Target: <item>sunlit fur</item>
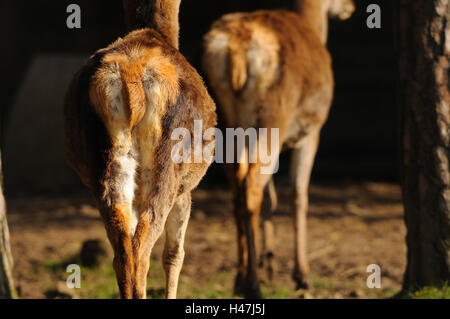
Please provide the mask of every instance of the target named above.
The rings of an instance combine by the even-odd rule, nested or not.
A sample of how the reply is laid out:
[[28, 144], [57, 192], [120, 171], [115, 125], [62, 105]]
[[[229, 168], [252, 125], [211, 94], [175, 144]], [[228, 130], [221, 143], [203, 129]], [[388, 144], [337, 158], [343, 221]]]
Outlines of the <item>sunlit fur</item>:
[[[163, 261], [167, 276], [167, 298], [175, 298], [179, 276], [184, 256], [183, 242], [190, 211], [192, 189], [197, 186], [210, 164], [206, 162], [191, 164], [186, 163], [176, 164], [171, 160], [171, 152], [177, 142], [170, 139], [175, 128], [185, 128], [193, 133], [195, 120], [202, 120], [204, 130], [216, 125], [215, 106], [197, 72], [177, 50], [178, 34], [160, 32], [156, 29], [145, 28], [134, 31], [94, 54], [75, 76], [68, 91], [65, 102], [65, 127], [66, 153], [68, 161], [78, 174], [85, 185], [91, 189], [97, 201], [109, 239], [114, 249], [114, 267], [122, 298], [145, 298], [147, 275], [152, 247], [166, 229], [166, 247]], [[179, 0], [167, 1], [163, 7], [178, 11]], [[158, 12], [156, 14], [174, 16], [174, 12]]]
[[[307, 286], [309, 269], [306, 254], [306, 214], [308, 203], [307, 194], [310, 174], [318, 144], [320, 131], [327, 118], [332, 101], [334, 84], [330, 56], [325, 46], [328, 26], [328, 17], [347, 18], [354, 12], [353, 0], [299, 0], [295, 2], [298, 13], [287, 11], [258, 11], [251, 13], [238, 13], [226, 15], [214, 23], [204, 42], [203, 67], [219, 107], [223, 127], [262, 128], [279, 128], [280, 150], [288, 148], [294, 149], [291, 171], [291, 181], [293, 185], [292, 206], [296, 216], [296, 238], [294, 278], [300, 288]], [[259, 297], [260, 293], [256, 266], [257, 260], [259, 216], [266, 186], [271, 183], [271, 175], [260, 174], [261, 163], [244, 163], [227, 166], [228, 174], [232, 182], [234, 195], [234, 210], [238, 231], [238, 249], [239, 265], [235, 289], [249, 297]], [[273, 271], [273, 226], [265, 220], [264, 254], [270, 275]], [[277, 201], [273, 189], [269, 187], [272, 201]]]

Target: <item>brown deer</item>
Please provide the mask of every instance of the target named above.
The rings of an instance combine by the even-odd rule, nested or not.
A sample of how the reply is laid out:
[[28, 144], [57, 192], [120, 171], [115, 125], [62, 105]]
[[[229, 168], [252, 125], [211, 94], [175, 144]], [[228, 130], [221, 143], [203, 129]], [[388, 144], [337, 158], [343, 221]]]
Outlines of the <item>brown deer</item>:
[[75, 76], [71, 84], [65, 100], [65, 131], [66, 153], [68, 161], [95, 197], [110, 241], [114, 251], [114, 265], [121, 298], [146, 298], [146, 286], [151, 252], [155, 242], [165, 229], [166, 239], [163, 260], [166, 276], [166, 298], [176, 298], [178, 280], [184, 257], [184, 239], [191, 208], [191, 192], [201, 180], [210, 164], [208, 161], [175, 164], [171, 154], [176, 142], [170, 137], [175, 128], [184, 128], [193, 133], [194, 120], [203, 121], [204, 130], [216, 125], [215, 104], [208, 94], [201, 78], [196, 71], [178, 51], [178, 15], [180, 0], [124, 0], [125, 16], [130, 29], [140, 28], [119, 39], [104, 49], [98, 50]]
[[[327, 118], [332, 101], [334, 85], [331, 58], [326, 46], [329, 17], [343, 20], [349, 18], [355, 9], [353, 0], [296, 0], [296, 13], [283, 10], [228, 14], [214, 23], [211, 30], [205, 37], [203, 67], [208, 78], [224, 121], [220, 126], [247, 128], [279, 128], [279, 153], [284, 149], [293, 149], [290, 172], [293, 189], [292, 198], [292, 208], [295, 213], [295, 266], [293, 277], [299, 288], [307, 288], [309, 270], [306, 247], [306, 226], [308, 203], [308, 190], [310, 175], [319, 141], [320, 131]], [[265, 189], [269, 189], [274, 209], [276, 199], [270, 174], [262, 174], [260, 160], [254, 163], [244, 162], [226, 166], [232, 182], [234, 198], [234, 210], [238, 233], [238, 273], [234, 289], [248, 297], [260, 297], [256, 256], [259, 220]], [[265, 239], [263, 244], [269, 275], [272, 271], [273, 245], [273, 228], [269, 219], [264, 222]]]

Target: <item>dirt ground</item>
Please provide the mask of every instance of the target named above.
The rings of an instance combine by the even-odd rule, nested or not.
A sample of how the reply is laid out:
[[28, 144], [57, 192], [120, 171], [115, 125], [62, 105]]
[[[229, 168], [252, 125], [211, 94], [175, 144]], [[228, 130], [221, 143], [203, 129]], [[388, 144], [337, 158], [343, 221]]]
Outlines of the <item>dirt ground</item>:
[[[390, 297], [400, 290], [406, 262], [405, 227], [403, 221], [403, 212], [400, 189], [396, 184], [368, 183], [348, 183], [333, 185], [312, 185], [310, 189], [310, 205], [308, 226], [309, 254], [313, 287], [307, 291], [296, 291], [290, 277], [293, 267], [293, 218], [289, 210], [288, 188], [278, 188], [279, 206], [274, 218], [276, 237], [276, 253], [277, 269], [272, 283], [263, 282], [263, 295], [268, 298], [377, 298]], [[22, 298], [45, 298], [46, 291], [65, 278], [64, 271], [48, 271], [44, 266], [50, 262], [62, 262], [78, 252], [82, 244], [86, 239], [106, 238], [104, 227], [88, 193], [67, 198], [23, 197], [8, 198], [8, 213], [15, 266], [14, 273]], [[236, 266], [237, 253], [234, 221], [232, 216], [231, 195], [228, 190], [215, 190], [199, 189], [193, 193], [192, 216], [186, 238], [186, 257], [180, 281], [179, 298], [233, 298], [232, 289]], [[382, 270], [381, 289], [369, 289], [366, 285], [367, 276], [366, 267], [371, 264], [379, 264]], [[159, 240], [152, 256], [154, 268], [160, 264], [163, 240]], [[162, 278], [152, 281], [160, 291], [163, 287], [163, 273], [156, 268], [150, 274]], [[90, 294], [81, 294], [81, 297], [102, 297], [95, 292]]]

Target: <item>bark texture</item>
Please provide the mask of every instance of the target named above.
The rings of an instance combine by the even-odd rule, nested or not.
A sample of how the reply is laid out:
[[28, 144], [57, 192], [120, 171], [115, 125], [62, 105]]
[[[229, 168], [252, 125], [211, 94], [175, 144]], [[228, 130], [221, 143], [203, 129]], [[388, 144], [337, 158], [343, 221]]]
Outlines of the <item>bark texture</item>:
[[401, 126], [402, 173], [403, 193], [405, 209], [405, 220], [408, 232], [407, 236], [408, 254], [407, 267], [404, 278], [404, 289], [414, 289], [426, 286], [438, 286], [450, 281], [450, 178], [449, 174], [450, 118], [449, 73], [450, 39], [450, 0], [397, 0], [396, 5], [396, 44], [398, 56], [398, 98]]
[[0, 153], [0, 298], [17, 298], [16, 290], [14, 284], [12, 272], [13, 266], [13, 261], [10, 247], [9, 234], [8, 226], [6, 216], [6, 206], [3, 194], [3, 184], [1, 158], [1, 150]]

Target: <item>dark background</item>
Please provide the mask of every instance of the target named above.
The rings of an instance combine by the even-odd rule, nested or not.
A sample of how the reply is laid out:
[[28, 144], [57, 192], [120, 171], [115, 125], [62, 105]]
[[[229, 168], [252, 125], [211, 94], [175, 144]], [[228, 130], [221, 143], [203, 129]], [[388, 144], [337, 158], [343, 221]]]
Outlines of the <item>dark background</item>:
[[[120, 0], [71, 1], [59, 0], [21, 1], [5, 0], [0, 3], [0, 26], [2, 42], [0, 71], [2, 75], [0, 82], [2, 101], [3, 152], [6, 194], [75, 192], [83, 188], [76, 176], [65, 164], [62, 139], [62, 109], [64, 93], [73, 74], [94, 51], [105, 46], [124, 34], [122, 5]], [[322, 132], [322, 139], [312, 177], [313, 183], [329, 183], [355, 181], [397, 181], [397, 124], [394, 94], [394, 65], [392, 11], [392, 1], [356, 0], [357, 11], [349, 21], [331, 21], [328, 46], [333, 57], [336, 83], [335, 98], [328, 122]], [[199, 71], [202, 37], [208, 30], [212, 22], [223, 14], [238, 11], [247, 11], [265, 8], [290, 8], [291, 0], [229, 0], [223, 1], [201, 0], [183, 0], [180, 13], [181, 31], [180, 50]], [[369, 30], [366, 25], [366, 7], [371, 3], [378, 3], [382, 8], [382, 30]], [[82, 28], [71, 30], [66, 27], [66, 7], [71, 3], [80, 4], [82, 16]], [[223, 172], [219, 165], [213, 165], [203, 183], [209, 187], [226, 185]], [[276, 178], [278, 183], [286, 183], [289, 157], [288, 153], [282, 155], [280, 170]]]

